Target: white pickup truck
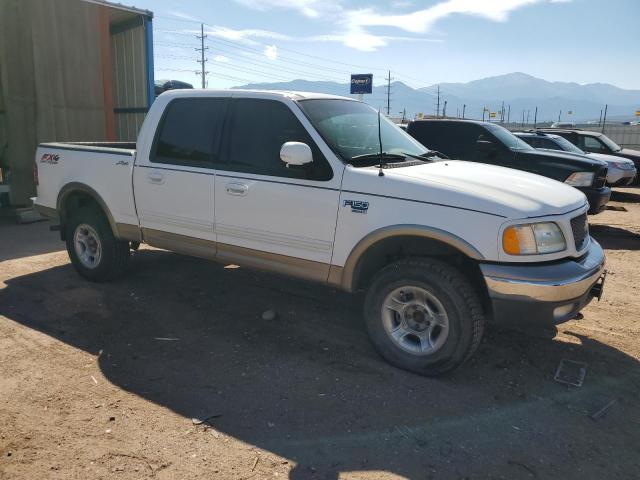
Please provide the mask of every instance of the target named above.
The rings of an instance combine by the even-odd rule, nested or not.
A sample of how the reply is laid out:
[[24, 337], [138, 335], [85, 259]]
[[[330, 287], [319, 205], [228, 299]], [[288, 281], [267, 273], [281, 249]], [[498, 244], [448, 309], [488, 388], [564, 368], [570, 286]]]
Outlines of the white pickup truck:
[[73, 265], [81, 275], [96, 282], [111, 279], [125, 272], [130, 254], [141, 242], [176, 252], [294, 276], [351, 291], [367, 289], [363, 314], [374, 346], [392, 364], [427, 376], [444, 373], [462, 364], [479, 347], [486, 320], [516, 325], [531, 323], [551, 325], [572, 319], [593, 297], [600, 297], [605, 274], [603, 249], [588, 234], [586, 197], [579, 191], [559, 182], [518, 170], [439, 158], [366, 104], [348, 98], [293, 92], [188, 90], [163, 93], [154, 103], [147, 116], [136, 144], [84, 143], [50, 143], [40, 145], [35, 158], [40, 180], [35, 204], [41, 213], [58, 221]]

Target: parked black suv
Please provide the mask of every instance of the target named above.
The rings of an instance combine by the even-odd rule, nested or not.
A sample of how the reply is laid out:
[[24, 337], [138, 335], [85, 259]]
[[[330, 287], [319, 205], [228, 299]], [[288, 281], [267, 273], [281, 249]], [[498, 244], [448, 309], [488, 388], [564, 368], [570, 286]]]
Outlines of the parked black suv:
[[[593, 153], [599, 153], [621, 157], [633, 161], [637, 171], [640, 172], [640, 151], [621, 147], [605, 135], [599, 132], [577, 129], [566, 129], [546, 128], [538, 130], [543, 132], [552, 133], [564, 137], [583, 151]], [[632, 184], [635, 185], [640, 185], [640, 173]]]
[[611, 190], [605, 186], [607, 171], [606, 163], [601, 161], [558, 152], [541, 151], [535, 149], [501, 126], [485, 122], [465, 120], [440, 120], [430, 119], [410, 122], [407, 128], [408, 133], [428, 148], [441, 152], [451, 158], [493, 164], [531, 172], [563, 182], [578, 188], [587, 196], [590, 206], [590, 214], [600, 213], [609, 199]]

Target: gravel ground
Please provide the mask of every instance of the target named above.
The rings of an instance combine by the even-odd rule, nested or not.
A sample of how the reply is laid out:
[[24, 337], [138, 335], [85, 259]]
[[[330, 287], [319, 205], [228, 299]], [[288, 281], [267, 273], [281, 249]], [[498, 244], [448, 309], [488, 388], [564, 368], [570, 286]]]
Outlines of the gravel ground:
[[[618, 189], [607, 211], [591, 218], [593, 235], [605, 246], [610, 273], [602, 300], [584, 309], [584, 318], [561, 325], [558, 332], [517, 332], [490, 328], [475, 358], [452, 376], [436, 379], [424, 378], [389, 367], [376, 355], [368, 341], [361, 316], [361, 297], [282, 277], [231, 268], [146, 247], [135, 253], [128, 276], [111, 284], [90, 284], [73, 272], [62, 244], [46, 223], [24, 225], [0, 224], [0, 479], [179, 478], [264, 479], [483, 478], [595, 478], [622, 479], [639, 478], [640, 461], [640, 189]], [[583, 387], [567, 387], [552, 379], [561, 359], [588, 363]], [[262, 313], [269, 308], [278, 312], [275, 319], [263, 320]], [[591, 416], [607, 404], [611, 407], [595, 419]]]

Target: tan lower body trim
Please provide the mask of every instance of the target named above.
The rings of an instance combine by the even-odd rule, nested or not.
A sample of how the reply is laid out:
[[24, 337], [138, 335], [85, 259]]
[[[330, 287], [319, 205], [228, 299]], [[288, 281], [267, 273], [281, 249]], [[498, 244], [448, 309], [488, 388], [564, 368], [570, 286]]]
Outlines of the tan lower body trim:
[[144, 242], [152, 246], [172, 251], [178, 253], [199, 257], [212, 260], [216, 260], [216, 244], [212, 241], [185, 236], [156, 230], [152, 229], [142, 228], [142, 235]]
[[279, 273], [318, 282], [326, 283], [329, 272], [330, 265], [323, 263], [282, 255], [266, 252], [225, 244], [218, 244], [217, 260], [221, 262], [230, 263], [234, 263], [242, 266]]
[[331, 285], [338, 288], [343, 289], [350, 291], [348, 287], [352, 286], [343, 284], [343, 278], [344, 268], [336, 265], [331, 265], [327, 282]]
[[250, 268], [283, 274], [316, 282], [327, 283], [330, 270], [329, 264], [245, 248], [227, 244], [217, 244], [212, 241], [194, 238], [166, 232], [142, 228], [143, 240], [149, 245], [183, 254], [204, 258], [222, 263], [231, 263]]
[[141, 242], [142, 238], [140, 229], [137, 225], [133, 225], [120, 223], [116, 223], [116, 230], [115, 234], [117, 238], [124, 240], [136, 242]]

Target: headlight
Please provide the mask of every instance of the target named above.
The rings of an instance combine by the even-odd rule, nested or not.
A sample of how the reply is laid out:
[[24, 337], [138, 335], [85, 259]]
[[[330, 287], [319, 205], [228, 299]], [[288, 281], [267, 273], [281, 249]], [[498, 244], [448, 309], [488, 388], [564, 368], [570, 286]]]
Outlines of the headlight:
[[562, 232], [556, 223], [550, 222], [525, 224], [510, 226], [504, 230], [502, 239], [503, 249], [508, 255], [524, 255], [547, 254], [562, 251], [566, 249], [566, 242]]
[[576, 187], [580, 187], [591, 186], [593, 182], [594, 174], [593, 172], [574, 172], [566, 179], [564, 183]]

